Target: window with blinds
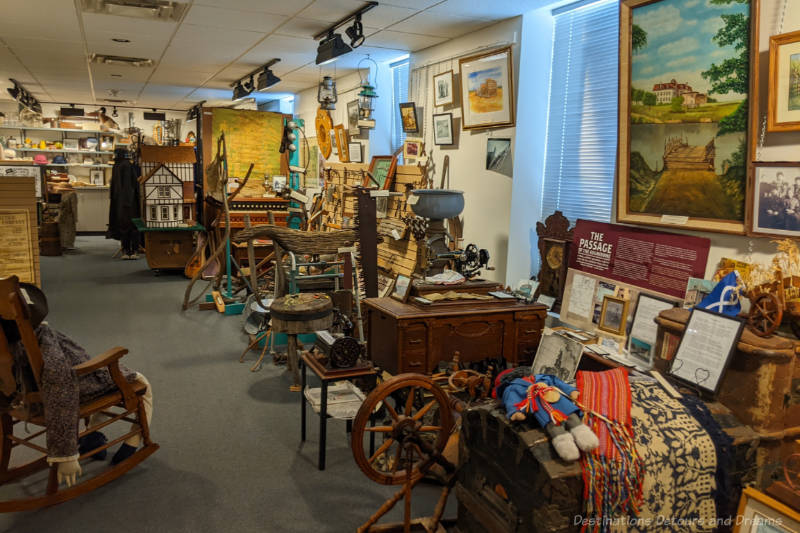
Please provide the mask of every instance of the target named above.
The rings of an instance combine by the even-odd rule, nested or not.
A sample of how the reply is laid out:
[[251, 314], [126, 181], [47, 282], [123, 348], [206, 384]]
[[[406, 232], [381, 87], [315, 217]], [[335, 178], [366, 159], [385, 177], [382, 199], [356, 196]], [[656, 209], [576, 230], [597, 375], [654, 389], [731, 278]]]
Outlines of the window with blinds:
[[578, 218], [610, 222], [615, 174], [617, 135], [619, 11], [618, 0], [599, 0], [569, 5], [554, 11], [554, 36], [542, 200], [542, 219], [559, 209], [573, 222]]
[[403, 145], [405, 140], [406, 135], [403, 131], [399, 108], [399, 103], [408, 102], [409, 69], [409, 60], [405, 59], [391, 64], [393, 90], [392, 91], [392, 148], [394, 152]]

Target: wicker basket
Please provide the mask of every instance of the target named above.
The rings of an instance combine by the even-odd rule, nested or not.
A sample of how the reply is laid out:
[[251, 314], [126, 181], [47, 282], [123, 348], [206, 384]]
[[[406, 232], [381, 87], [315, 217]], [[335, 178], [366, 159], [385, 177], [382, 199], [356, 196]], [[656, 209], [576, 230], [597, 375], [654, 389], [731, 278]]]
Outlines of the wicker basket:
[[296, 253], [331, 254], [336, 254], [340, 248], [351, 247], [357, 241], [357, 233], [353, 230], [346, 230], [326, 232], [311, 232], [271, 225], [261, 225], [239, 231], [234, 237], [235, 242], [244, 242], [251, 239], [261, 239], [266, 238], [277, 242], [284, 250]]

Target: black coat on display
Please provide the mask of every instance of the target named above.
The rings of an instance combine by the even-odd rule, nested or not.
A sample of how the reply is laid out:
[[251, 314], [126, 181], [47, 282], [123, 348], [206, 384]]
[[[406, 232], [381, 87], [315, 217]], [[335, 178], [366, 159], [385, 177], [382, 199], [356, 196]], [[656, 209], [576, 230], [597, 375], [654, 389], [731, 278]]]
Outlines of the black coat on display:
[[125, 150], [123, 155], [119, 150], [115, 156], [115, 161], [112, 171], [112, 178], [110, 188], [110, 207], [107, 237], [122, 241], [139, 237], [137, 230], [131, 219], [140, 217], [140, 191], [138, 179], [140, 172], [138, 165], [133, 164]]

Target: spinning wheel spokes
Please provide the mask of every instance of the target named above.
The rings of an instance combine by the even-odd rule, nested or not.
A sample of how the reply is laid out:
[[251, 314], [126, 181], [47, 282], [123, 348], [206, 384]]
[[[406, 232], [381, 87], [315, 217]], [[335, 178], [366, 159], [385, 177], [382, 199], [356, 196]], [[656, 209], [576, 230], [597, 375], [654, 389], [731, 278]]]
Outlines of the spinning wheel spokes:
[[800, 454], [792, 454], [786, 461], [784, 465], [784, 476], [789, 486], [796, 492], [800, 492]]
[[[418, 479], [432, 466], [436, 457], [443, 451], [451, 432], [454, 422], [447, 395], [428, 377], [415, 374], [407, 374], [397, 376], [381, 384], [367, 396], [354, 420], [352, 432], [352, 449], [356, 463], [369, 478], [381, 484], [401, 484], [410, 479]], [[390, 418], [381, 425], [373, 428], [368, 427], [370, 416], [381, 404], [385, 406]], [[385, 440], [372, 455], [365, 454], [365, 436], [383, 434]]]
[[755, 334], [759, 336], [767, 336], [774, 332], [780, 324], [783, 316], [783, 310], [782, 305], [778, 297], [771, 293], [763, 293], [756, 298], [752, 303], [750, 312], [748, 316], [748, 323]]

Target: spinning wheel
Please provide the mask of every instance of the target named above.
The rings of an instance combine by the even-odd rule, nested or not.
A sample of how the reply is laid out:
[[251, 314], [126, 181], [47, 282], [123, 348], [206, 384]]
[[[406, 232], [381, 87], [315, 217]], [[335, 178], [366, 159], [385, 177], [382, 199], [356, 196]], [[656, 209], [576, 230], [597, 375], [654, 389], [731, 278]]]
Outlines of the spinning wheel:
[[756, 298], [752, 303], [748, 318], [748, 324], [756, 335], [763, 337], [767, 336], [774, 332], [780, 324], [783, 316], [783, 307], [778, 297], [771, 293], [763, 293]]
[[328, 111], [320, 108], [317, 111], [315, 122], [315, 127], [317, 134], [317, 142], [321, 153], [325, 159], [329, 158], [332, 152], [332, 146], [330, 133], [333, 128], [332, 120]]
[[[449, 399], [445, 392], [428, 377], [416, 374], [401, 374], [381, 384], [368, 395], [355, 417], [352, 432], [352, 450], [356, 462], [366, 476], [380, 484], [393, 485], [419, 480], [439, 458], [450, 436], [454, 421]], [[386, 409], [391, 419], [386, 426], [367, 427], [370, 415], [382, 404]], [[384, 434], [384, 440], [372, 456], [365, 453], [364, 437], [370, 433]], [[428, 413], [439, 415], [436, 425], [428, 424], [425, 419]]]
[[356, 339], [352, 337], [337, 338], [331, 347], [330, 360], [331, 366], [337, 368], [351, 368], [356, 364], [361, 355], [361, 347]]
[[800, 493], [800, 454], [792, 454], [786, 461], [784, 465], [784, 476], [786, 481], [790, 488], [796, 492]]

